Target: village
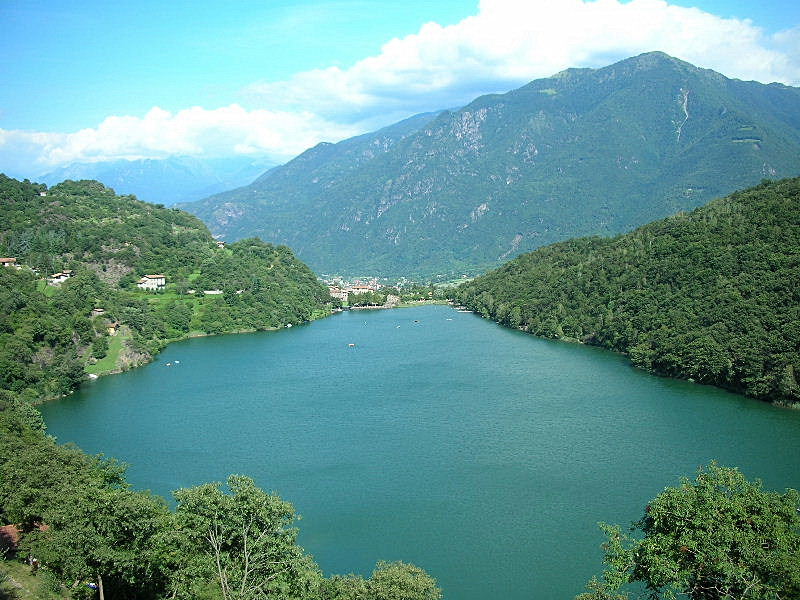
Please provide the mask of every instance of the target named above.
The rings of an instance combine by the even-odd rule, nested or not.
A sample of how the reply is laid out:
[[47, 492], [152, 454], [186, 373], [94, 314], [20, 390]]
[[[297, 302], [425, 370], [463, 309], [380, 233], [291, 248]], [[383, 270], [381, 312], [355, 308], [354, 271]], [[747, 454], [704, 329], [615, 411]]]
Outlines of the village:
[[[401, 296], [400, 290], [404, 290], [403, 298], [411, 292], [416, 300], [435, 297], [437, 295], [432, 287], [422, 286], [404, 278], [400, 278], [393, 286], [380, 283], [377, 277], [367, 277], [348, 280], [341, 276], [329, 276], [321, 280], [328, 288], [330, 296], [339, 300], [345, 305], [349, 304], [350, 296], [365, 294], [379, 294]], [[155, 292], [162, 291], [166, 288], [167, 279], [164, 274], [146, 274], [137, 280], [136, 287], [143, 290]], [[48, 276], [45, 280], [48, 286], [59, 287], [62, 283], [74, 275], [74, 270], [65, 269]], [[26, 268], [38, 275], [39, 271], [23, 265], [14, 257], [2, 257], [0, 261], [0, 266], [18, 269]], [[222, 289], [202, 290], [203, 295], [222, 295]], [[218, 249], [225, 249], [225, 242], [218, 240], [216, 242]], [[193, 289], [188, 289], [187, 294], [194, 294], [198, 292]], [[426, 288], [425, 292], [420, 291], [422, 287]], [[236, 292], [241, 294], [243, 289]]]
[[347, 304], [351, 295], [370, 293], [377, 293], [383, 287], [378, 282], [377, 278], [371, 278], [365, 282], [358, 279], [351, 281], [342, 280], [340, 277], [322, 281], [328, 286], [329, 293], [332, 297], [340, 300], [343, 304]]

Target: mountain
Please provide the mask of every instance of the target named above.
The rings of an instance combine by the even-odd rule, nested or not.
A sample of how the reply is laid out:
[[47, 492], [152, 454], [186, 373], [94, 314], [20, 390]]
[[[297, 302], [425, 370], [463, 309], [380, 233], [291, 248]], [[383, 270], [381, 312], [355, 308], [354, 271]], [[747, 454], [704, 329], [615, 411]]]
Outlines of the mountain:
[[98, 180], [122, 194], [133, 194], [145, 201], [167, 205], [196, 200], [215, 193], [250, 183], [263, 173], [265, 168], [275, 166], [264, 160], [257, 160], [250, 157], [238, 157], [207, 159], [188, 157], [175, 157], [164, 159], [119, 160], [87, 163], [73, 163], [42, 175], [37, 179], [50, 186], [66, 180]]
[[589, 237], [558, 243], [519, 257], [496, 270], [458, 287], [455, 298], [484, 316], [540, 336], [584, 342], [626, 353], [636, 366], [663, 375], [684, 378], [728, 388], [761, 399], [788, 404], [800, 403], [800, 206], [800, 177], [761, 185], [711, 202], [706, 206], [652, 223], [616, 238]]
[[478, 272], [545, 244], [581, 235], [618, 233], [753, 184], [765, 177], [795, 176], [800, 172], [800, 88], [733, 80], [655, 51], [599, 69], [570, 69], [505, 94], [485, 96], [460, 109], [416, 118], [404, 124], [334, 144], [320, 144], [247, 186], [184, 206], [227, 240], [254, 234], [292, 247], [318, 272], [442, 275]]

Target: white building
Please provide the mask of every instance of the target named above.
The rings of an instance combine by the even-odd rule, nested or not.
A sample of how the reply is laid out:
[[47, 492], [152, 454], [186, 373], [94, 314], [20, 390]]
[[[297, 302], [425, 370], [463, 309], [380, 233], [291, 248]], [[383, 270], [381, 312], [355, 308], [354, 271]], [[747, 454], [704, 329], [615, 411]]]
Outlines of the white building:
[[146, 275], [137, 282], [137, 288], [148, 290], [159, 290], [165, 287], [166, 280], [165, 275], [161, 274], [159, 275]]
[[58, 286], [73, 275], [73, 270], [64, 270], [64, 271], [57, 273], [52, 274], [47, 280], [48, 284], [55, 286]]
[[346, 302], [348, 298], [348, 294], [347, 290], [343, 290], [337, 286], [329, 286], [329, 295], [334, 298], [336, 298], [344, 302]]

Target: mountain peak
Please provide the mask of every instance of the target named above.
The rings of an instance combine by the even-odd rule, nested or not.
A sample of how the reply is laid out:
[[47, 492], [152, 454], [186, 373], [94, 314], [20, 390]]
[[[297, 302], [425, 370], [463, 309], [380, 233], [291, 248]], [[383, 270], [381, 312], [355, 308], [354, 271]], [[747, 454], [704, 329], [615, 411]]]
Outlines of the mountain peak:
[[571, 69], [504, 94], [484, 95], [461, 109], [413, 118], [408, 129], [401, 124], [304, 153], [246, 189], [218, 195], [189, 208], [228, 239], [255, 234], [297, 248], [300, 257], [322, 272], [422, 275], [475, 272], [534, 248], [573, 236], [618, 233], [771, 177], [795, 175], [800, 169], [800, 89], [778, 89], [755, 83], [742, 85], [661, 52], [650, 52], [598, 69]]
[[636, 70], [646, 70], [662, 68], [672, 68], [687, 72], [698, 72], [702, 70], [688, 62], [672, 56], [662, 51], [650, 51], [636, 56], [628, 58], [604, 68], [607, 69], [614, 69], [622, 67], [632, 68]]

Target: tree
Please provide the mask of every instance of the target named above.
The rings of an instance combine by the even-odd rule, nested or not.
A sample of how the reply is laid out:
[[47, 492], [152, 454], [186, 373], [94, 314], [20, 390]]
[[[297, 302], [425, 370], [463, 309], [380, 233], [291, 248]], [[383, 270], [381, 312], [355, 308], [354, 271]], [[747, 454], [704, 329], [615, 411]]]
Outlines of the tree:
[[125, 489], [111, 488], [103, 485], [74, 487], [66, 485], [60, 489], [64, 501], [52, 504], [43, 512], [45, 526], [28, 534], [21, 543], [21, 548], [29, 552], [58, 574], [64, 582], [81, 581], [97, 581], [101, 600], [106, 592], [113, 598], [127, 598], [140, 600], [158, 597], [163, 585], [160, 565], [154, 559], [153, 544], [154, 536], [162, 527], [167, 514], [165, 503], [159, 498]]
[[609, 539], [604, 545], [607, 568], [601, 581], [595, 578], [588, 585], [590, 592], [578, 596], [578, 600], [620, 600], [628, 598], [622, 587], [630, 582], [643, 584], [652, 598], [670, 600], [685, 596], [694, 600], [781, 600], [800, 597], [800, 496], [796, 490], [787, 490], [784, 494], [761, 490], [761, 482], [749, 482], [736, 468], [725, 468], [712, 463], [707, 467], [701, 468], [695, 481], [684, 479], [680, 486], [666, 489], [647, 506], [645, 515], [631, 529], [643, 533], [643, 537], [635, 538], [623, 534], [618, 526], [602, 525]]
[[174, 495], [179, 503], [175, 515], [176, 540], [166, 540], [165, 547], [178, 548], [172, 575], [172, 595], [177, 598], [194, 597], [199, 582], [213, 583], [224, 600], [249, 600], [273, 595], [288, 599], [312, 597], [321, 577], [317, 567], [296, 543], [297, 530], [291, 526], [296, 517], [292, 505], [275, 495], [264, 492], [248, 477], [233, 474], [226, 482], [231, 494], [221, 491], [220, 484], [208, 484], [176, 491]]
[[372, 600], [440, 600], [442, 596], [441, 590], [437, 586], [435, 580], [423, 570], [416, 566], [398, 561], [390, 563], [381, 561], [377, 565], [368, 583], [368, 593], [366, 597]]

